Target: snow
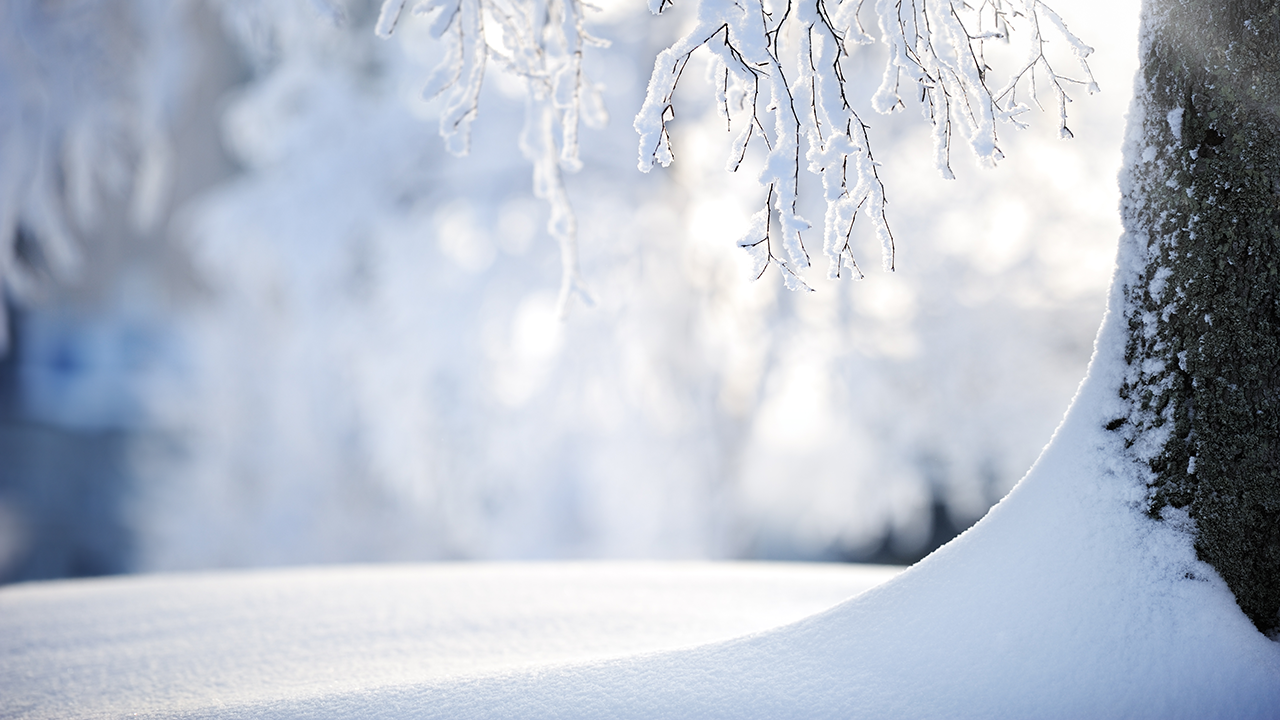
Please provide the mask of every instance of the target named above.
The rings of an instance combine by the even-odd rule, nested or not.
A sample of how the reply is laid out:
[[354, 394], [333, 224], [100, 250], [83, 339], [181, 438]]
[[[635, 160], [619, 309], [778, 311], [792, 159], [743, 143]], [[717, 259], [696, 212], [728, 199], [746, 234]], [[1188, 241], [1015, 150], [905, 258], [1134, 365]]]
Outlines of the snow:
[[1167, 113], [1166, 119], [1173, 137], [1177, 139], [1181, 138], [1181, 131], [1184, 109], [1182, 108], [1175, 108]]
[[821, 610], [894, 576], [901, 568], [847, 565], [679, 562], [600, 563], [496, 563], [356, 566], [160, 575], [25, 584], [0, 590], [0, 717], [51, 718], [118, 716], [129, 712], [169, 716], [192, 712], [237, 717], [240, 712], [279, 704], [321, 706], [327, 697], [461, 677], [477, 677], [524, 667], [584, 661], [716, 641], [777, 626]]

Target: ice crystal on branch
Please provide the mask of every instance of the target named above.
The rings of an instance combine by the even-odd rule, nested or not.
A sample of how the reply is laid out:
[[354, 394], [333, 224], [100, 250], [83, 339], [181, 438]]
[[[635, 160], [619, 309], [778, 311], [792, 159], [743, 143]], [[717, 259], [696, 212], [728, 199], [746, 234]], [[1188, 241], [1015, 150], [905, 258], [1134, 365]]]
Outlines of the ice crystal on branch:
[[[447, 41], [446, 54], [426, 83], [423, 93], [427, 99], [446, 94], [439, 129], [449, 151], [458, 156], [469, 152], [471, 122], [476, 118], [486, 64], [490, 61], [527, 82], [526, 122], [520, 140], [521, 151], [534, 166], [534, 192], [549, 203], [551, 211], [548, 229], [561, 248], [562, 276], [559, 303], [562, 314], [574, 293], [590, 303], [578, 269], [576, 220], [560, 173], [579, 169], [578, 131], [580, 122], [599, 127], [607, 119], [596, 87], [584, 77], [582, 63], [584, 46], [608, 44], [585, 31], [583, 14], [588, 5], [580, 0], [423, 0], [414, 6], [413, 13], [430, 17], [430, 36]], [[405, 10], [406, 0], [384, 0], [376, 30], [381, 37], [390, 36]]]
[[[717, 107], [730, 126], [740, 124], [728, 165], [736, 172], [751, 141], [759, 137], [768, 150], [760, 175], [767, 202], [740, 243], [752, 256], [756, 278], [774, 263], [790, 288], [808, 288], [797, 272], [810, 264], [801, 233], [811, 226], [796, 210], [802, 147], [808, 170], [821, 178], [826, 202], [824, 246], [833, 279], [846, 272], [862, 278], [849, 242], [859, 212], [869, 218], [880, 241], [884, 268], [894, 269], [894, 244], [885, 213], [885, 192], [863, 123], [849, 102], [850, 85], [841, 64], [857, 46], [873, 42], [859, 21], [860, 0], [699, 0], [693, 29], [657, 57], [644, 104], [634, 123], [640, 139], [640, 170], [673, 162], [667, 124], [675, 117], [673, 94], [694, 51], [705, 47], [711, 54]], [[903, 94], [917, 92], [933, 130], [935, 164], [944, 177], [954, 178], [950, 165], [952, 141], [957, 129], [981, 165], [992, 166], [1002, 158], [996, 131], [997, 119], [1024, 128], [1017, 117], [1028, 109], [1024, 97], [1038, 104], [1041, 84], [1052, 92], [1059, 110], [1060, 137], [1071, 137], [1066, 122], [1067, 85], [1076, 84], [1097, 91], [1086, 60], [1092, 50], [1069, 32], [1059, 15], [1039, 0], [986, 0], [974, 6], [958, 0], [877, 0], [874, 10], [890, 58], [871, 107], [884, 114], [904, 108]], [[987, 41], [1008, 42], [1016, 30], [1029, 47], [1027, 57], [995, 91], [983, 48]], [[1069, 45], [1082, 74], [1079, 79], [1061, 75], [1045, 54], [1044, 25]], [[650, 9], [658, 14], [671, 5], [667, 0], [650, 0]]]

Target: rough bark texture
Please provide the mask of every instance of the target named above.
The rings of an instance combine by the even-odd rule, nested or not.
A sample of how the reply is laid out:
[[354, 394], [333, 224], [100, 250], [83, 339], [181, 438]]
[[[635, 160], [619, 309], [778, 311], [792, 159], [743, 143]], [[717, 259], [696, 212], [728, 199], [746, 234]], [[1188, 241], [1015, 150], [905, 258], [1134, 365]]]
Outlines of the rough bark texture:
[[1123, 434], [1136, 456], [1150, 467], [1150, 514], [1171, 519], [1183, 508], [1195, 522], [1197, 553], [1223, 576], [1243, 610], [1264, 633], [1280, 630], [1280, 125], [1280, 0], [1145, 0], [1140, 76], [1130, 132], [1123, 212], [1129, 253], [1136, 259], [1125, 283], [1130, 340], [1125, 353], [1130, 367], [1121, 393], [1132, 410], [1107, 427]]

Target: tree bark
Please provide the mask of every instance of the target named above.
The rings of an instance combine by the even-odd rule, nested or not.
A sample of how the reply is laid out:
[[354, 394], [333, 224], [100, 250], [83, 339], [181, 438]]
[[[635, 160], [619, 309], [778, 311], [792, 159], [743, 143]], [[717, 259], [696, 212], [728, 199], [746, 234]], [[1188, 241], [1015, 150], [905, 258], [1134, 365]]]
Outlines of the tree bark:
[[1129, 338], [1126, 350], [1127, 373], [1120, 392], [1129, 413], [1107, 426], [1122, 434], [1134, 459], [1148, 467], [1148, 513], [1172, 521], [1190, 516], [1199, 558], [1213, 566], [1230, 587], [1244, 613], [1266, 634], [1280, 631], [1280, 119], [1280, 3], [1276, 0], [1145, 0], [1140, 67], [1126, 150], [1122, 210], [1125, 229], [1117, 281], [1123, 283]]

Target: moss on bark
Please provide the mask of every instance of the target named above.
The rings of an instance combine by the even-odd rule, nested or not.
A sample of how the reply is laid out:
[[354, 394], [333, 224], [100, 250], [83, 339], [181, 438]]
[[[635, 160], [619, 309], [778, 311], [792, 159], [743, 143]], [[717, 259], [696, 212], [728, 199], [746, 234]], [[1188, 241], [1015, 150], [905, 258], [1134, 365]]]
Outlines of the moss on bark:
[[1150, 513], [1159, 518], [1169, 507], [1186, 509], [1195, 522], [1197, 553], [1223, 576], [1243, 610], [1264, 633], [1280, 630], [1280, 2], [1257, 0], [1147, 0], [1141, 76], [1133, 121], [1142, 123], [1137, 147], [1131, 148], [1124, 216], [1127, 238], [1144, 255], [1145, 267], [1125, 284], [1129, 374], [1121, 393], [1132, 408], [1127, 419], [1107, 427], [1124, 434], [1151, 471]]

